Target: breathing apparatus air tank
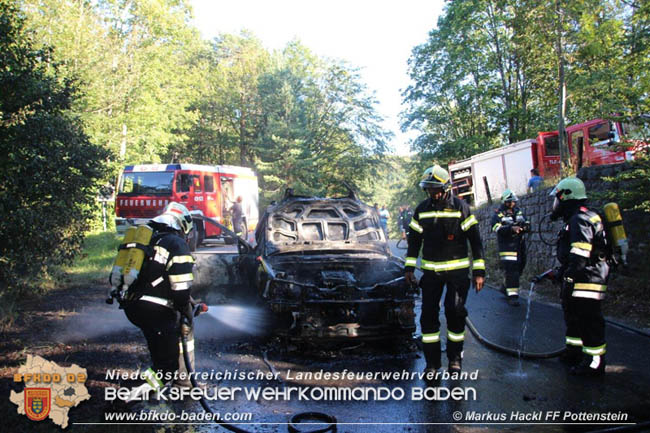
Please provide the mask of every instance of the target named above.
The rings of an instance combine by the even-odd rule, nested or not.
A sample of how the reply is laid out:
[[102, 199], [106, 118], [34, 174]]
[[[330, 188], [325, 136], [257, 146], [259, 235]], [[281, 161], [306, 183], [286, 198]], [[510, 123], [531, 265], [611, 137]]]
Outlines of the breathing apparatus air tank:
[[[145, 253], [144, 249], [136, 247], [135, 245], [128, 249], [128, 255], [127, 262], [123, 269], [123, 277], [124, 289], [128, 289], [138, 277], [141, 268], [145, 257]], [[147, 225], [140, 225], [137, 228], [133, 242], [142, 246], [148, 246], [153, 234], [153, 229]]]
[[607, 232], [614, 247], [618, 247], [623, 264], [627, 264], [626, 258], [628, 250], [628, 241], [622, 222], [622, 217], [618, 205], [612, 202], [605, 205], [604, 208]]
[[129, 250], [127, 245], [135, 241], [134, 240], [136, 235], [137, 228], [131, 225], [127, 230], [121, 243], [109, 278], [111, 286], [109, 296], [106, 301], [112, 305], [113, 297], [119, 293], [121, 285], [123, 284], [123, 271], [128, 261]]

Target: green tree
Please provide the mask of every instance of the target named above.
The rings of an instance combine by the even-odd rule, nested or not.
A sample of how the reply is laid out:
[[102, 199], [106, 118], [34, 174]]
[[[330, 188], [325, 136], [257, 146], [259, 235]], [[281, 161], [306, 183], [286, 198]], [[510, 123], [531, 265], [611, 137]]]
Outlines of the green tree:
[[78, 251], [93, 211], [97, 189], [97, 183], [105, 174], [103, 167], [107, 154], [99, 147], [91, 144], [82, 129], [80, 119], [69, 110], [77, 95], [74, 83], [58, 76], [59, 65], [53, 61], [52, 52], [46, 48], [34, 49], [33, 36], [24, 30], [25, 18], [12, 0], [0, 0], [0, 79], [0, 147], [4, 156], [0, 161], [0, 211], [4, 217], [0, 220], [0, 230], [4, 237], [0, 250], [0, 288], [3, 292], [26, 287], [21, 284], [44, 274], [54, 266], [70, 261]]
[[330, 195], [344, 191], [343, 181], [347, 182], [360, 189], [364, 178], [372, 175], [386, 148], [386, 141], [390, 134], [381, 127], [381, 119], [375, 110], [376, 101], [361, 81], [357, 71], [346, 64], [330, 60], [317, 59], [308, 49], [297, 42], [293, 42], [286, 47], [275, 69], [264, 76], [261, 85], [264, 128], [256, 147], [260, 172], [265, 174], [265, 188], [271, 196], [276, 198], [282, 193], [284, 186], [292, 186], [298, 191], [311, 194]]
[[628, 7], [629, 11], [625, 20], [625, 42], [622, 49], [625, 61], [623, 65], [625, 81], [624, 95], [625, 107], [621, 113], [638, 120], [641, 115], [650, 113], [650, 2], [641, 0], [630, 0], [622, 2]]
[[381, 126], [381, 120], [375, 110], [376, 101], [361, 81], [357, 71], [348, 65], [331, 60], [320, 59], [297, 41], [291, 42], [281, 51], [271, 53], [262, 47], [261, 42], [250, 33], [244, 32], [240, 36], [223, 35], [215, 40], [212, 51], [202, 54], [209, 77], [195, 106], [199, 113], [199, 122], [186, 133], [190, 138], [179, 153], [196, 161], [207, 163], [224, 163], [250, 166], [258, 172], [263, 203], [280, 198], [287, 186], [306, 194], [332, 194], [343, 189], [343, 180], [361, 186], [361, 179], [371, 173], [379, 158], [386, 150], [386, 141], [389, 135]]
[[38, 44], [55, 46], [54, 59], [62, 65], [60, 73], [64, 77], [73, 76], [78, 78], [83, 97], [76, 99], [74, 108], [82, 117], [92, 141], [110, 150], [117, 168], [125, 163], [157, 162], [168, 153], [167, 149], [186, 138], [179, 132], [195, 121], [196, 113], [188, 107], [199, 89], [193, 85], [198, 81], [200, 72], [193, 61], [203, 46], [198, 31], [189, 25], [191, 10], [185, 0], [166, 0], [153, 2], [146, 0], [102, 0], [95, 2], [83, 0], [21, 0], [29, 18], [28, 23], [37, 36]]
[[[498, 124], [494, 115], [497, 111], [497, 98], [501, 97], [511, 106], [515, 105], [505, 94], [496, 92], [503, 86], [505, 80], [506, 90], [511, 88], [507, 81], [515, 75], [506, 76], [506, 36], [496, 22], [498, 18], [492, 9], [491, 22], [486, 5], [494, 2], [465, 1], [449, 3], [446, 8], [446, 13], [440, 17], [437, 29], [433, 29], [427, 42], [414, 48], [409, 63], [409, 72], [414, 84], [405, 90], [404, 97], [408, 107], [405, 113], [403, 128], [418, 129], [421, 133], [412, 146], [423, 158], [430, 159], [434, 157], [444, 161], [466, 157], [478, 152], [492, 148], [500, 142], [503, 130]], [[486, 21], [492, 29], [491, 36], [487, 31]], [[495, 68], [490, 69], [490, 65], [499, 65]], [[499, 66], [502, 74], [499, 80]]]
[[[421, 133], [412, 146], [424, 159], [443, 162], [463, 158], [502, 144], [536, 136], [537, 131], [557, 130], [566, 117], [569, 125], [619, 113], [638, 118], [648, 103], [648, 32], [649, 24], [647, 2], [607, 0], [467, 0], [448, 3], [436, 29], [431, 30], [428, 42], [414, 48], [409, 64], [409, 70], [414, 83], [403, 93], [408, 109], [404, 112], [403, 128], [417, 129]], [[566, 108], [559, 101], [566, 86]]]

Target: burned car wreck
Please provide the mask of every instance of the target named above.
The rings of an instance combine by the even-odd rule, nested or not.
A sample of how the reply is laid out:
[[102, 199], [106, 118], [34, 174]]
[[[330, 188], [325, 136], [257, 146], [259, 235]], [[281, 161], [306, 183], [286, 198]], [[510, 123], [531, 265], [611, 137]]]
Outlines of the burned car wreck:
[[323, 198], [296, 196], [289, 190], [282, 201], [267, 208], [256, 230], [256, 268], [254, 276], [254, 285], [275, 316], [276, 333], [298, 338], [377, 338], [411, 336], [415, 329], [414, 301], [417, 291], [408, 285], [403, 276], [403, 261], [391, 254], [384, 234], [380, 226], [376, 210], [360, 201], [351, 190], [348, 197], [334, 198]]

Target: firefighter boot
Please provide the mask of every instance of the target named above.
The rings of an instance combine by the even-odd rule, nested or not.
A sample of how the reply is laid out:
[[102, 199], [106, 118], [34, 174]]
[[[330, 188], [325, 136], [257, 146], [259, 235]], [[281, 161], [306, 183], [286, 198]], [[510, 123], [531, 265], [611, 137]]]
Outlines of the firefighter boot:
[[447, 341], [447, 354], [449, 362], [448, 369], [449, 374], [455, 372], [460, 373], [462, 369], [462, 342]]
[[567, 345], [565, 350], [560, 357], [560, 361], [569, 367], [575, 367], [580, 364], [583, 359], [583, 355], [582, 348], [578, 346]]
[[520, 306], [519, 297], [515, 295], [516, 296], [508, 296], [508, 297], [507, 301], [510, 306]]
[[441, 368], [441, 346], [439, 341], [435, 343], [423, 343], [423, 349], [424, 353], [426, 362], [425, 373], [430, 372], [434, 372]]
[[604, 355], [599, 355], [591, 356], [587, 355], [580, 364], [576, 366], [571, 369], [571, 374], [578, 376], [601, 376], [605, 374], [605, 369], [606, 363]]

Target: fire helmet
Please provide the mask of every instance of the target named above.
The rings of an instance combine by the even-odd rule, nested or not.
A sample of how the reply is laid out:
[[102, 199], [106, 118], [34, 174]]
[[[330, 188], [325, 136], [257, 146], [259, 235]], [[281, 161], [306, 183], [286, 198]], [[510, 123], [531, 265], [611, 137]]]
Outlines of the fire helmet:
[[580, 200], [587, 199], [586, 190], [583, 181], [576, 177], [568, 177], [561, 180], [550, 193], [551, 196], [561, 201], [574, 200]]
[[561, 180], [553, 189], [550, 194], [554, 199], [551, 216], [551, 221], [561, 217], [566, 218], [569, 214], [571, 209], [577, 201], [587, 199], [586, 190], [583, 182], [579, 178], [573, 177], [568, 177]]
[[511, 201], [518, 202], [518, 198], [514, 192], [509, 189], [507, 189], [502, 193], [501, 198], [501, 202], [504, 203], [508, 201]]
[[419, 182], [419, 186], [424, 190], [428, 188], [442, 188], [446, 192], [451, 189], [451, 185], [449, 173], [445, 169], [437, 164], [433, 166], [426, 169], [423, 174], [421, 181]]
[[186, 235], [191, 231], [193, 225], [192, 218], [188, 210], [184, 205], [174, 202], [170, 202], [164, 209], [162, 214], [152, 219], [154, 222], [167, 225], [173, 229], [181, 232]]

